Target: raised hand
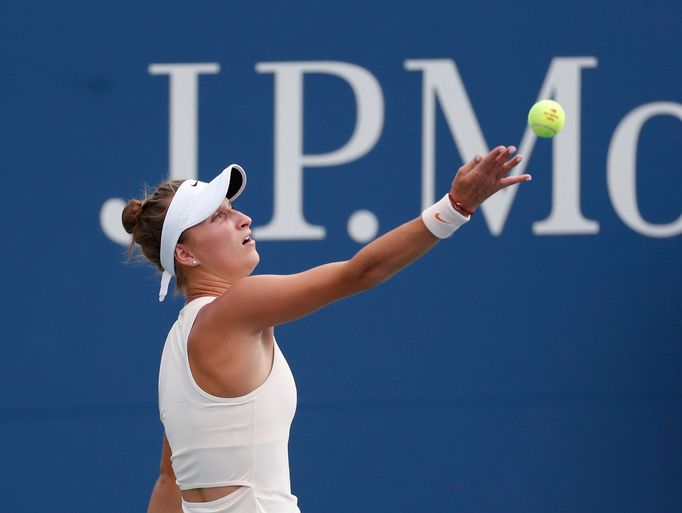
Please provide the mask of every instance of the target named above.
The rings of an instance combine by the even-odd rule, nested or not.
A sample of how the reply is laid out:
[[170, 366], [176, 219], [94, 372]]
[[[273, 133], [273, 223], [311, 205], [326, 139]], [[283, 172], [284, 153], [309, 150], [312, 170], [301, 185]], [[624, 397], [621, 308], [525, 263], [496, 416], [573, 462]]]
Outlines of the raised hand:
[[512, 169], [520, 163], [523, 157], [519, 155], [512, 157], [516, 150], [514, 146], [505, 147], [500, 145], [483, 158], [480, 154], [466, 164], [460, 167], [452, 183], [450, 193], [451, 201], [460, 203], [463, 208], [472, 212], [489, 197], [501, 189], [511, 185], [531, 180], [531, 175], [527, 174], [510, 177], [506, 176]]

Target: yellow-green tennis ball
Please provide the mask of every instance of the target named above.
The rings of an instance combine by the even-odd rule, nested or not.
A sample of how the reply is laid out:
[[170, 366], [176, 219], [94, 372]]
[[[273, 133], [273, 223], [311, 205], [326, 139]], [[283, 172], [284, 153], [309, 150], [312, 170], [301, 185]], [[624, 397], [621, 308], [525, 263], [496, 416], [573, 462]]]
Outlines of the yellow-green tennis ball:
[[550, 100], [542, 100], [534, 105], [530, 110], [528, 116], [528, 123], [534, 133], [541, 137], [547, 138], [551, 138], [561, 131], [565, 122], [565, 113], [561, 105], [554, 101]]

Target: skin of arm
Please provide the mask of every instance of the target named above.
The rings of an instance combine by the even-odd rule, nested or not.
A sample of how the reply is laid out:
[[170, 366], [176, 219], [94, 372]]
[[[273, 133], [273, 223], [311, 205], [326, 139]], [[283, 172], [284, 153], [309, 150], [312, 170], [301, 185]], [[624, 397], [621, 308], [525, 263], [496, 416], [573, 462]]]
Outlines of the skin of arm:
[[[282, 276], [251, 276], [238, 280], [229, 291], [215, 301], [209, 315], [214, 318], [208, 321], [219, 330], [221, 326], [253, 331], [261, 330], [305, 316], [335, 301], [378, 285], [417, 259], [434, 246], [438, 240], [424, 225], [420, 217], [396, 228], [365, 246], [351, 260], [323, 265], [298, 274]], [[520, 156], [511, 158], [516, 148], [499, 146], [484, 157], [478, 155], [468, 163], [460, 167], [452, 183], [450, 194], [453, 201], [459, 202], [472, 212], [492, 194], [507, 186], [530, 180], [530, 175], [505, 177], [521, 160]]]
[[180, 490], [176, 483], [176, 478], [172, 468], [170, 458], [171, 452], [169, 444], [165, 436], [164, 437], [159, 476], [153, 488], [147, 513], [182, 513], [181, 498]]
[[[307, 315], [335, 301], [377, 286], [419, 258], [440, 240], [430, 232], [420, 217], [401, 225], [363, 247], [350, 260], [322, 265], [297, 274], [274, 276], [265, 275], [249, 276], [236, 280], [227, 291], [202, 309], [197, 318], [188, 342], [189, 361], [194, 379], [205, 390], [218, 396], [234, 397], [243, 395], [264, 381], [271, 369], [273, 349], [272, 327]], [[529, 180], [529, 175], [505, 177], [521, 161], [520, 157], [511, 158], [516, 148], [497, 147], [485, 157], [478, 155], [471, 161], [459, 168], [449, 192], [451, 201], [473, 212], [485, 199], [504, 187]], [[170, 446], [164, 437], [160, 475], [152, 493], [148, 513], [181, 513], [181, 497], [170, 462]], [[203, 500], [210, 500], [205, 490], [201, 490]]]

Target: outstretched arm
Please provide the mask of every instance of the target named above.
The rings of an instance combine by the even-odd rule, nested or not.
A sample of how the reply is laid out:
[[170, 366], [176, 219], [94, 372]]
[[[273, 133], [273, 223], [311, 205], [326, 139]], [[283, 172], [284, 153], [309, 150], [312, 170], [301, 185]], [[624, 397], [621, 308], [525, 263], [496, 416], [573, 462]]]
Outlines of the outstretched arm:
[[[252, 276], [240, 280], [225, 294], [214, 302], [215, 307], [212, 311], [218, 318], [218, 324], [249, 330], [256, 330], [290, 321], [304, 316], [334, 301], [378, 285], [417, 259], [436, 244], [439, 239], [429, 231], [420, 217], [396, 228], [365, 246], [349, 261], [326, 264], [298, 274], [283, 276]], [[505, 177], [521, 160], [520, 156], [511, 158], [516, 148], [499, 146], [483, 158], [479, 155], [459, 169], [452, 183], [450, 195], [453, 205], [457, 203], [465, 210], [473, 212], [485, 199], [506, 186], [530, 180], [530, 175]]]

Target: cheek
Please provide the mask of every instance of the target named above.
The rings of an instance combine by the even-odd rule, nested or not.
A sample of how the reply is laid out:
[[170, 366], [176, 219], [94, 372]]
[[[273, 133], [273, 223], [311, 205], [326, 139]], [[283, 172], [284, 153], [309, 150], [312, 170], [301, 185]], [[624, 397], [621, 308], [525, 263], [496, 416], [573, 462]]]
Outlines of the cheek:
[[229, 251], [229, 245], [226, 235], [220, 233], [216, 230], [207, 230], [194, 237], [193, 241], [194, 251], [197, 257], [201, 258], [205, 261], [209, 259], [213, 259], [217, 258]]
[[224, 238], [216, 238], [208, 242], [207, 245], [210, 249], [218, 255], [228, 257], [233, 254], [234, 250], [228, 239], [223, 237]]
[[206, 242], [206, 248], [214, 254], [214, 257], [225, 263], [234, 262], [238, 257], [243, 249], [238, 240], [237, 242], [231, 233], [221, 232], [215, 234], [215, 236]]

